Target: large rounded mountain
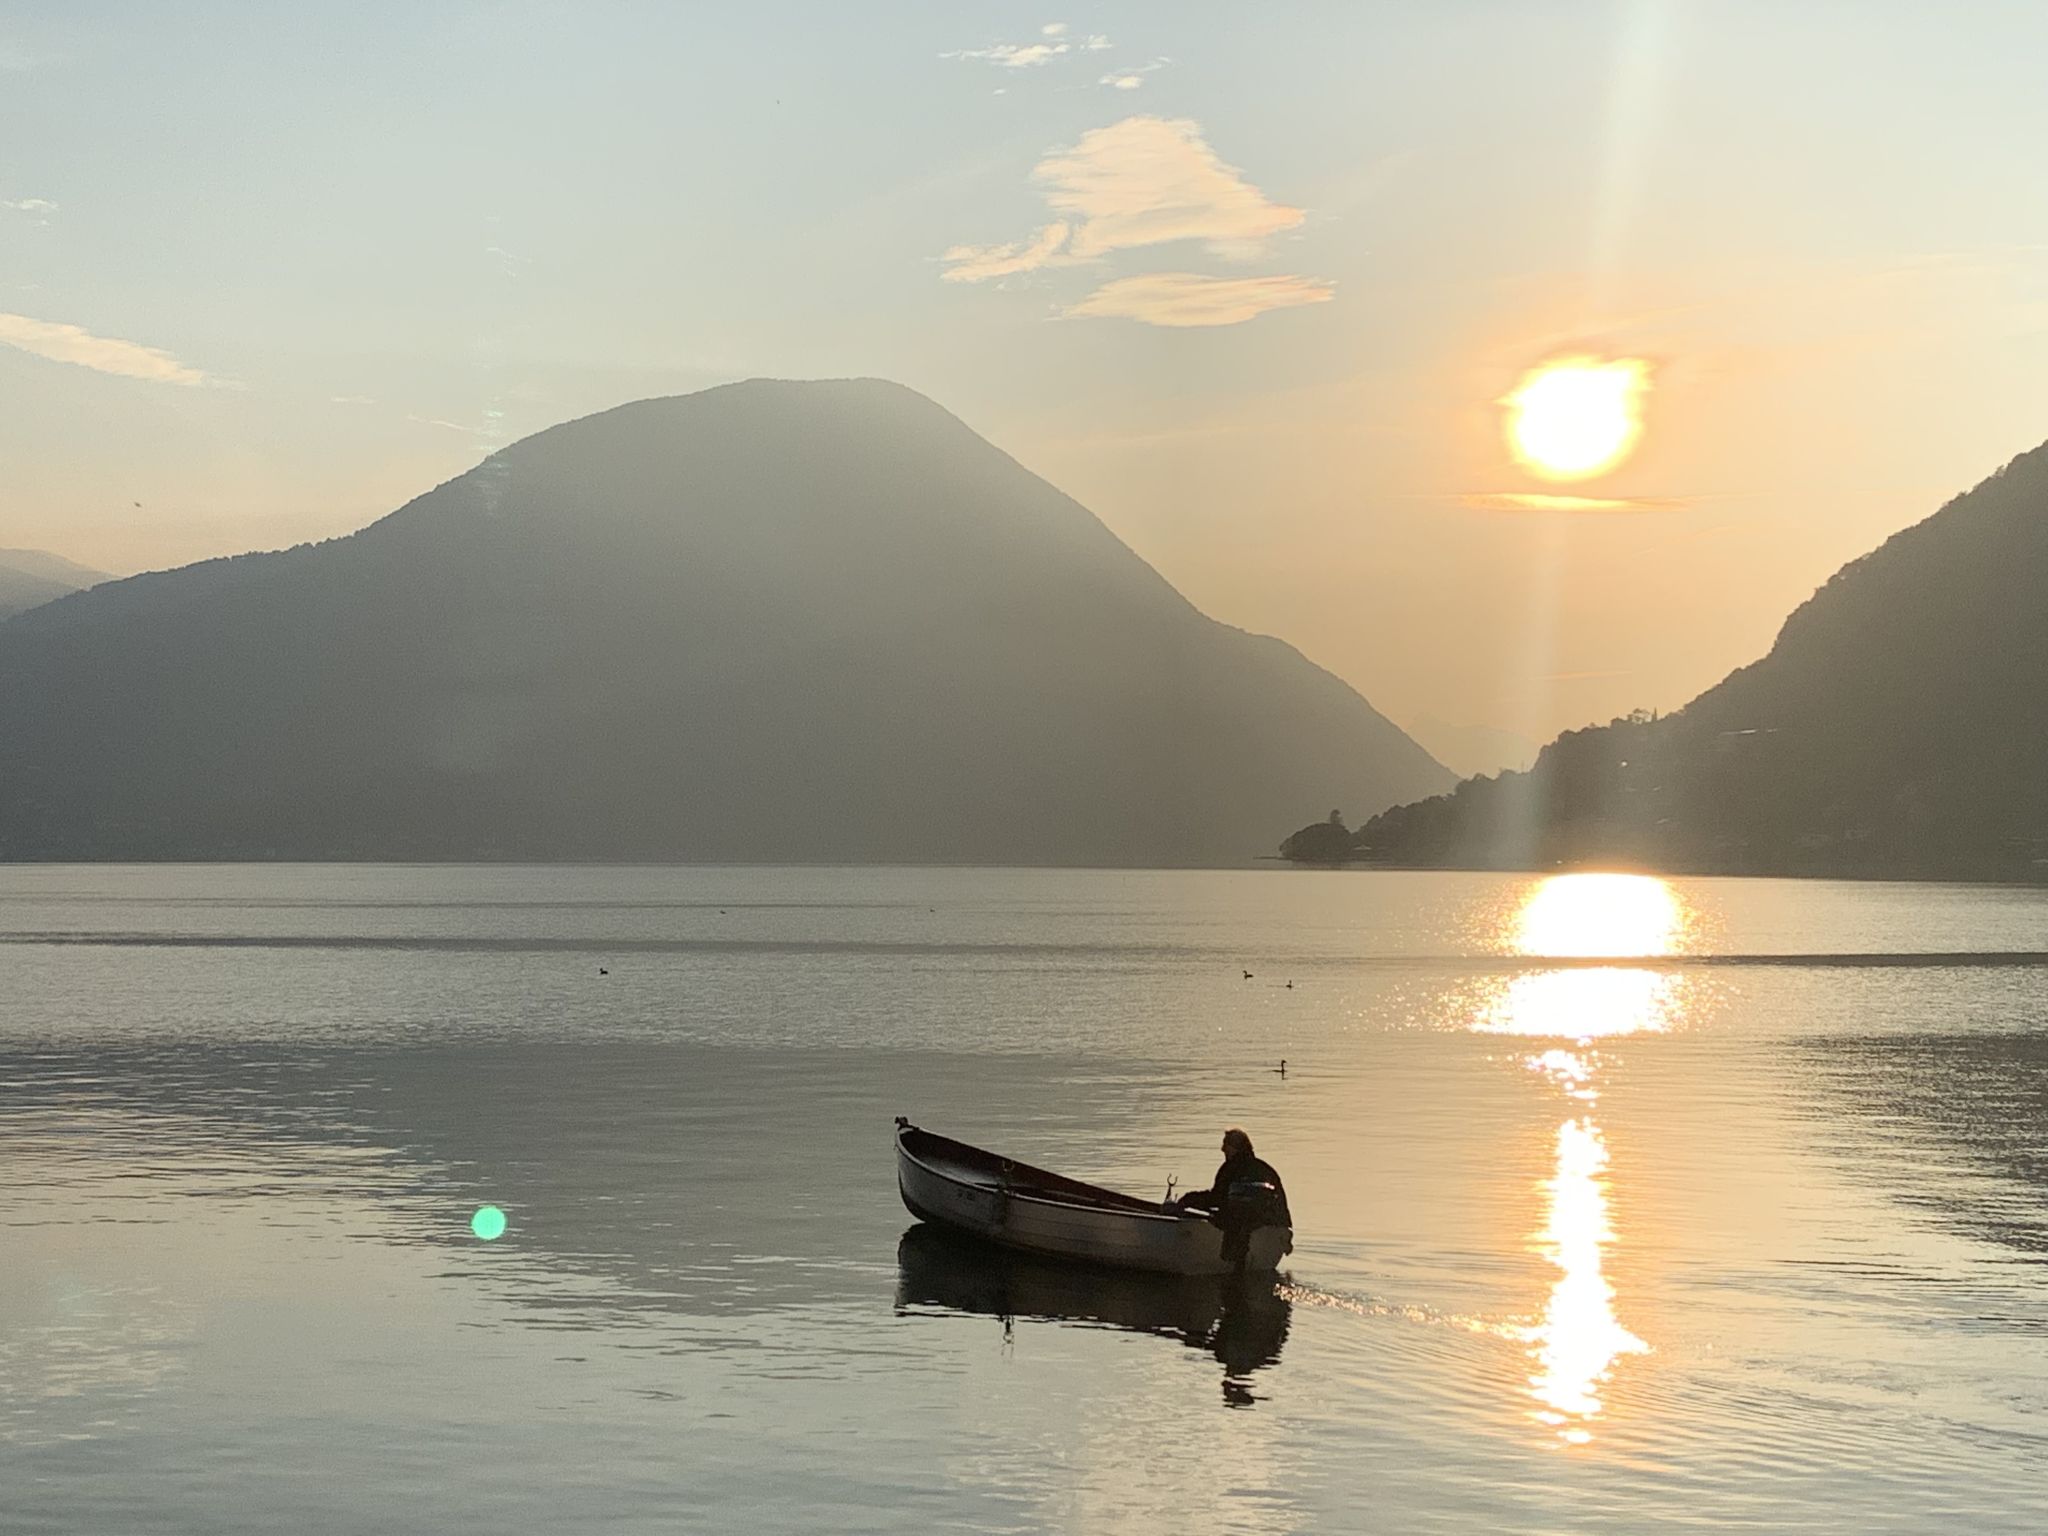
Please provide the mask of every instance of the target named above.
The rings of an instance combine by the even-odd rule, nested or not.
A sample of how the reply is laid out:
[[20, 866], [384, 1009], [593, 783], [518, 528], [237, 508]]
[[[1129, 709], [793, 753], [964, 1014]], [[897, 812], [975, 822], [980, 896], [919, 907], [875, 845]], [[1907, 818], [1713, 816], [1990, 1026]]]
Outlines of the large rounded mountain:
[[1232, 864], [1269, 848], [1310, 809], [1335, 804], [1368, 812], [1444, 788], [1452, 777], [1349, 687], [1284, 644], [1206, 619], [1092, 515], [918, 394], [880, 381], [751, 382], [625, 406], [533, 435], [351, 537], [114, 582], [0, 622], [0, 856], [18, 858], [461, 858]]

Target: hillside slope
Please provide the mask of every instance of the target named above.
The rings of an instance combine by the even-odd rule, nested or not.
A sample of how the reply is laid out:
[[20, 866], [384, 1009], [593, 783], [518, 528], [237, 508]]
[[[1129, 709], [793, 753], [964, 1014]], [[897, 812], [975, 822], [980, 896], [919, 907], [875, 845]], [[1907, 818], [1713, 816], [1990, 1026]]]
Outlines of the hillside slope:
[[40, 550], [0, 549], [0, 620], [109, 579], [105, 574]]
[[637, 859], [1234, 864], [1274, 845], [1304, 803], [1380, 807], [1443, 787], [1452, 777], [1347, 686], [1282, 643], [1207, 620], [1090, 514], [918, 394], [885, 382], [754, 382], [622, 407], [531, 436], [352, 537], [119, 581], [0, 625], [0, 856]]
[[1770, 652], [1663, 720], [1637, 719], [1566, 734], [1545, 748], [1531, 772], [1463, 782], [1453, 793], [1385, 812], [1361, 831], [1361, 843], [1376, 858], [1411, 864], [1541, 868], [1562, 861], [1627, 860], [1675, 870], [2026, 879], [2048, 874], [2048, 446], [2044, 444], [1840, 571], [1787, 619]]

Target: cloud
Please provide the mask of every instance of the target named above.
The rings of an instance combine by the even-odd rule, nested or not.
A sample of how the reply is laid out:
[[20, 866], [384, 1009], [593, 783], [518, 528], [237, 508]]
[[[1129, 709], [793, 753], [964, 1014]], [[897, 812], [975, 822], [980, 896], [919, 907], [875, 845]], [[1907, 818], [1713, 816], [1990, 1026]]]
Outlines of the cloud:
[[1686, 510], [1690, 503], [1686, 498], [1597, 498], [1567, 495], [1530, 493], [1480, 493], [1456, 497], [1460, 505], [1477, 510], [1519, 512], [1555, 512], [1585, 514], [1672, 512]]
[[1070, 317], [1122, 317], [1164, 327], [1205, 327], [1238, 324], [1272, 310], [1329, 302], [1334, 287], [1325, 281], [1296, 275], [1238, 278], [1213, 278], [1191, 273], [1161, 273], [1125, 278], [1108, 283], [1065, 312]]
[[1234, 253], [1304, 222], [1304, 212], [1272, 201], [1216, 155], [1192, 120], [1136, 116], [1086, 134], [1072, 151], [1046, 158], [1032, 174], [1045, 187], [1048, 204], [1077, 222], [1071, 249], [1075, 259], [1087, 259], [1113, 251], [1194, 238]]
[[945, 281], [976, 282], [1031, 270], [1046, 264], [1067, 240], [1070, 230], [1064, 222], [1046, 225], [1031, 241], [981, 247], [962, 245], [949, 248], [941, 258], [952, 265], [941, 275]]
[[1058, 57], [1075, 52], [1099, 52], [1112, 47], [1111, 41], [1106, 35], [1092, 34], [1077, 41], [1070, 38], [1068, 23], [1052, 22], [1040, 28], [1041, 41], [1029, 43], [996, 43], [984, 48], [953, 50], [938, 55], [943, 59], [987, 62], [1006, 69], [1023, 69], [1043, 65]]
[[1121, 90], [1136, 90], [1144, 84], [1145, 77], [1165, 67], [1171, 60], [1161, 56], [1144, 65], [1125, 69], [1112, 70], [1099, 78], [1098, 85]]
[[[1254, 252], [1267, 237], [1302, 224], [1304, 211], [1274, 202], [1216, 155], [1193, 120], [1135, 116], [1085, 134], [1074, 148], [1049, 154], [1031, 173], [1059, 220], [1044, 227], [1034, 240], [1001, 247], [956, 246], [945, 259], [959, 264], [946, 277], [969, 282], [1050, 265], [1086, 262], [1116, 251], [1182, 240], [1202, 240], [1218, 253], [1236, 256]], [[1003, 260], [992, 263], [984, 259], [991, 252], [1003, 252]]]
[[50, 200], [37, 197], [30, 197], [25, 199], [12, 200], [0, 199], [0, 208], [33, 216], [39, 216], [57, 212], [58, 204]]
[[1037, 66], [1070, 51], [1071, 44], [1062, 41], [1027, 44], [996, 44], [986, 48], [973, 50], [957, 50], [940, 54], [941, 59], [974, 60], [988, 61], [1002, 67], [1015, 69]]
[[494, 244], [485, 247], [483, 254], [491, 258], [493, 263], [501, 274], [510, 277], [520, 276], [527, 267], [532, 266], [532, 258], [520, 255]]
[[39, 320], [19, 315], [0, 313], [0, 345], [8, 345], [52, 361], [71, 363], [113, 375], [188, 386], [207, 383], [207, 375], [160, 350], [129, 341], [95, 336], [76, 326]]

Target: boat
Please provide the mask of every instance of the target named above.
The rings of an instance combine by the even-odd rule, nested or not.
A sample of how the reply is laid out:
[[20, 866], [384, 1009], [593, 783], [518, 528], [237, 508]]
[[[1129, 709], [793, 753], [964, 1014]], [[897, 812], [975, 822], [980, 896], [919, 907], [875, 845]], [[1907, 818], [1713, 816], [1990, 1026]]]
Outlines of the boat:
[[[920, 1128], [898, 1116], [895, 1147], [900, 1194], [908, 1211], [923, 1221], [1019, 1251], [1091, 1264], [1188, 1276], [1227, 1275], [1239, 1268], [1223, 1256], [1223, 1232], [1205, 1213], [1174, 1211], [1158, 1203], [1079, 1181]], [[1249, 1272], [1272, 1272], [1293, 1246], [1291, 1228], [1269, 1224], [1250, 1231], [1243, 1268]]]

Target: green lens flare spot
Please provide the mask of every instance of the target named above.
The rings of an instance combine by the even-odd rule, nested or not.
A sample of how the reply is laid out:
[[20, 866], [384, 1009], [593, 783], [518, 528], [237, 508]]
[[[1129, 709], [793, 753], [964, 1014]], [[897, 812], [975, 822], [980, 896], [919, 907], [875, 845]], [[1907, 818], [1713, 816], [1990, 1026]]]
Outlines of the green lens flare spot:
[[493, 1241], [502, 1236], [508, 1226], [505, 1213], [496, 1205], [485, 1205], [477, 1209], [469, 1222], [474, 1236], [484, 1241]]

